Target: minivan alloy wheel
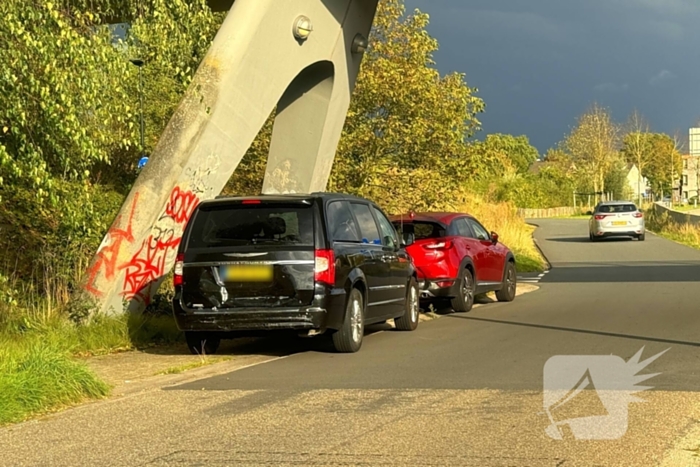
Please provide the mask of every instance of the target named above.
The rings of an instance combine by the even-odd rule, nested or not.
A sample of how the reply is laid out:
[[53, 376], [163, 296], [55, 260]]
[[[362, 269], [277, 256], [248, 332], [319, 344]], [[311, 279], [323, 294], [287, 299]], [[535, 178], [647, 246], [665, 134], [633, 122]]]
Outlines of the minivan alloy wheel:
[[361, 339], [363, 331], [362, 315], [360, 306], [360, 302], [354, 301], [351, 310], [351, 318], [352, 338], [354, 342], [358, 343]]
[[418, 284], [415, 278], [411, 278], [407, 290], [403, 315], [394, 319], [396, 329], [400, 331], [414, 331], [417, 327], [420, 320], [420, 310]]
[[345, 315], [341, 328], [332, 334], [332, 340], [335, 348], [338, 352], [347, 353], [353, 353], [359, 351], [362, 345], [364, 330], [364, 305], [363, 294], [356, 288], [350, 289]]
[[410, 298], [410, 311], [412, 320], [418, 320], [419, 310], [419, 301], [417, 292], [415, 287], [411, 287], [409, 294]]

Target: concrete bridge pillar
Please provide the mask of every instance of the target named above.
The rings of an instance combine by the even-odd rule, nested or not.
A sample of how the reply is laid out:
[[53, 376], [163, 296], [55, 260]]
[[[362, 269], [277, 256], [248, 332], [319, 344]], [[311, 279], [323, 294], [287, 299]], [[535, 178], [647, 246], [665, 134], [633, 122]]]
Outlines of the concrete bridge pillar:
[[325, 190], [362, 58], [363, 38], [368, 38], [378, 0], [235, 0], [183, 100], [165, 130], [152, 156], [140, 175], [90, 265], [84, 287], [104, 312], [139, 311], [143, 310], [172, 266], [184, 227], [197, 204], [220, 193], [270, 114], [277, 109], [263, 193], [293, 192], [304, 193]]

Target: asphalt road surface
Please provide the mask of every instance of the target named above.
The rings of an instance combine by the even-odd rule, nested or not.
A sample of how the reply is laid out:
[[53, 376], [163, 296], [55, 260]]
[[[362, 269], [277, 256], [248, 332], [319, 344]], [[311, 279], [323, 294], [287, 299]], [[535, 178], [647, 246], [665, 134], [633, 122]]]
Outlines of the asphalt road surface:
[[[553, 268], [538, 280], [539, 291], [517, 297], [513, 303], [486, 305], [467, 314], [451, 314], [430, 322], [422, 322], [416, 333], [378, 332], [367, 337], [359, 354], [343, 355], [326, 352], [307, 342], [290, 344], [289, 355], [257, 366], [132, 397], [87, 405], [47, 419], [0, 430], [1, 465], [155, 465], [249, 466], [260, 465], [455, 465], [480, 467], [505, 466], [700, 466], [694, 453], [700, 446], [700, 323], [700, 252], [649, 234], [645, 242], [618, 240], [590, 243], [585, 220], [541, 220], [535, 236]], [[592, 362], [582, 388], [555, 416], [557, 421], [588, 416], [601, 416], [591, 423], [598, 436], [619, 431], [620, 439], [584, 440], [573, 425], [563, 429], [563, 440], [554, 440], [544, 432], [551, 423], [544, 409], [544, 368], [551, 356], [598, 356], [557, 361], [548, 387], [566, 390], [575, 387], [581, 372], [580, 361]], [[646, 402], [624, 402], [625, 381], [652, 388], [635, 395]], [[666, 351], [645, 368], [624, 364], [644, 347], [640, 361]], [[633, 374], [658, 374], [647, 381], [632, 378]], [[622, 381], [618, 391], [610, 391], [610, 383]]]

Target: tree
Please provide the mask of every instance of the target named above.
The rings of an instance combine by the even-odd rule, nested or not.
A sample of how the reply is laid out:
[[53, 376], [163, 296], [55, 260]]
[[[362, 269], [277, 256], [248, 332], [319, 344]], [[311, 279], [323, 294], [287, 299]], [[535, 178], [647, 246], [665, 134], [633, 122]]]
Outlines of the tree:
[[649, 135], [649, 125], [641, 114], [635, 110], [628, 120], [627, 127], [627, 133], [624, 137], [622, 150], [623, 156], [627, 162], [635, 164], [639, 172], [638, 179], [638, 202], [641, 206], [643, 198], [643, 178], [652, 157], [652, 153]]
[[0, 141], [0, 192], [6, 199], [16, 187], [23, 187], [36, 193], [35, 202], [41, 203], [48, 198], [57, 206], [56, 179], [79, 181], [88, 180], [95, 163], [109, 161], [112, 153], [132, 147], [135, 140], [134, 109], [130, 104], [128, 89], [123, 85], [134, 73], [129, 64], [110, 44], [110, 39], [106, 31], [95, 29], [94, 16], [90, 11], [69, 10], [56, 3], [7, 0], [0, 3], [0, 64]]
[[578, 124], [565, 140], [562, 145], [564, 150], [570, 155], [577, 168], [591, 180], [594, 192], [603, 194], [606, 190], [606, 178], [619, 159], [618, 150], [620, 130], [618, 126], [612, 119], [609, 111], [596, 103], [584, 114], [578, 120]]
[[682, 173], [682, 158], [679, 149], [679, 141], [666, 134], [654, 133], [649, 136], [650, 141], [651, 153], [646, 175], [650, 183], [653, 192], [661, 196], [667, 193], [672, 194], [677, 177]]
[[483, 142], [477, 142], [472, 145], [472, 152], [474, 159], [480, 159], [483, 165], [489, 170], [481, 173], [482, 176], [502, 176], [510, 172], [521, 174], [526, 173], [535, 161], [539, 159], [539, 151], [529, 143], [527, 136], [516, 136], [501, 134], [489, 134]]
[[[6, 0], [0, 3], [0, 122], [0, 221], [4, 226], [0, 246], [8, 257], [0, 266], [0, 277], [9, 267], [22, 278], [33, 277], [40, 283], [54, 280], [60, 274], [52, 267], [60, 263], [62, 275], [70, 276], [69, 284], [78, 281], [87, 257], [93, 255], [136, 175], [139, 134], [139, 70], [129, 62], [130, 58], [144, 58], [147, 145], [152, 147], [172, 114], [216, 31], [222, 16], [212, 14], [204, 0], [149, 0], [57, 0], [49, 2]], [[107, 23], [115, 19], [130, 21], [139, 40], [132, 34], [125, 44], [115, 46]]]

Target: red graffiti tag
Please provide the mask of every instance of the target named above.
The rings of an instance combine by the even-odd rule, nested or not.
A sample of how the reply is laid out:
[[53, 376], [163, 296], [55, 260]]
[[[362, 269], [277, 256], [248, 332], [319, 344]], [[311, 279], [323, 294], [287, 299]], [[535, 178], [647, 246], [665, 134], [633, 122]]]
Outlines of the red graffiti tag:
[[188, 221], [198, 204], [199, 200], [196, 194], [189, 190], [185, 191], [181, 190], [180, 187], [175, 187], [171, 193], [169, 201], [165, 211], [165, 216], [172, 218], [177, 224], [184, 224]]
[[[170, 252], [178, 248], [181, 238], [175, 231], [176, 228], [163, 229], [156, 227], [153, 234], [143, 242], [140, 249], [131, 259], [119, 269], [126, 269], [122, 294], [127, 299], [138, 299], [148, 305], [152, 296], [153, 286], [159, 278], [166, 274], [166, 260]], [[165, 212], [161, 220], [169, 218], [181, 227], [188, 222], [192, 214], [199, 203], [199, 199], [191, 190], [184, 191], [176, 186], [171, 193]]]
[[128, 299], [141, 298], [147, 305], [150, 300], [150, 293], [144, 293], [149, 288], [152, 282], [156, 281], [165, 274], [165, 264], [168, 253], [171, 249], [176, 249], [179, 245], [181, 238], [174, 238], [174, 232], [168, 232], [165, 238], [158, 239], [151, 235], [148, 239], [144, 241], [141, 247], [131, 260], [120, 268], [126, 270], [122, 294]]
[[96, 297], [101, 297], [105, 294], [99, 290], [95, 285], [98, 276], [104, 269], [104, 275], [107, 280], [113, 280], [117, 266], [118, 256], [124, 242], [132, 243], [134, 240], [132, 229], [132, 223], [139, 196], [136, 192], [131, 208], [126, 228], [121, 228], [121, 214], [116, 220], [114, 224], [108, 232], [105, 239], [109, 243], [98, 251], [96, 258], [93, 264], [88, 270], [88, 280], [85, 289]]

